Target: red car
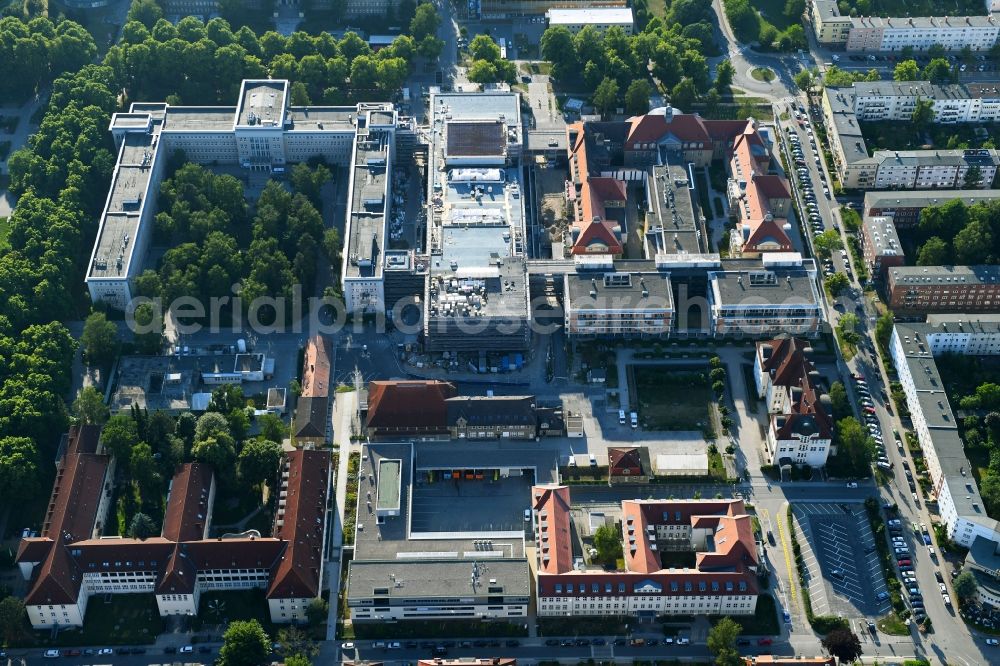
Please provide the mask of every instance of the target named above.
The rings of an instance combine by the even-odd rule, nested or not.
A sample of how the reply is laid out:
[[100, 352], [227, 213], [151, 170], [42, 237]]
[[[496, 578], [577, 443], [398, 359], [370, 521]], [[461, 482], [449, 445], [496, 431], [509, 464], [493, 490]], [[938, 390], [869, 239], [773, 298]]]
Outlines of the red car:
[[69, 657], [73, 657], [80, 656], [81, 653], [80, 650], [74, 649], [67, 649], [62, 652], [63, 656]]
[[907, 559], [900, 559], [902, 560], [898, 560], [898, 565], [901, 566], [908, 566], [912, 564], [911, 560]]
[[876, 414], [876, 412], [875, 408], [871, 407], [865, 407], [864, 410], [867, 413], [872, 414]]
[[773, 641], [771, 638], [760, 638], [757, 642], [758, 647], [759, 646], [767, 646], [772, 645]]

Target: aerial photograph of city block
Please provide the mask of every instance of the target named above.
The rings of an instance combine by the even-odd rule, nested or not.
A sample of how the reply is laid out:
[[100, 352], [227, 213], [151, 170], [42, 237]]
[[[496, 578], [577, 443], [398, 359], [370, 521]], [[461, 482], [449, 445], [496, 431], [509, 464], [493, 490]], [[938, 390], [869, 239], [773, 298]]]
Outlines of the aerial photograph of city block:
[[982, 666], [1000, 661], [1000, 0], [0, 0], [0, 666], [525, 666], [698, 665], [743, 666]]

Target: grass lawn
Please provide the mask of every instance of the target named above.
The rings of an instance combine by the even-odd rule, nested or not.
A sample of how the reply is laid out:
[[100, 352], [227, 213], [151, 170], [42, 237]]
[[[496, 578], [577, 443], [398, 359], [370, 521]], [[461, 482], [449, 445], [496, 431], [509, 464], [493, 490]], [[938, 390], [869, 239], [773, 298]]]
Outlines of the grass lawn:
[[751, 72], [751, 76], [756, 80], [764, 82], [771, 82], [776, 76], [773, 70], [763, 67], [754, 67]]
[[710, 427], [710, 406], [714, 399], [708, 377], [708, 365], [703, 371], [680, 370], [664, 366], [633, 366], [634, 382], [637, 395], [633, 397], [633, 403], [637, 403], [640, 422], [645, 430], [703, 430]]
[[453, 637], [457, 638], [502, 637], [525, 637], [528, 633], [523, 623], [485, 622], [474, 620], [455, 620], [441, 621], [429, 620], [427, 621], [408, 621], [353, 624], [354, 637], [364, 640], [391, 638], [413, 639]]
[[83, 630], [63, 630], [53, 639], [49, 632], [30, 632], [31, 640], [21, 645], [27, 646], [50, 647], [84, 645], [97, 646], [151, 643], [163, 629], [163, 622], [159, 614], [154, 596], [149, 593], [110, 595], [110, 601], [106, 601], [103, 595], [92, 596], [89, 600]]
[[756, 8], [763, 18], [773, 25], [778, 31], [783, 31], [791, 25], [799, 22], [796, 18], [790, 19], [784, 14], [785, 0], [754, 0], [752, 6]]
[[741, 626], [741, 634], [752, 636], [776, 635], [781, 632], [774, 597], [770, 594], [761, 594], [758, 599], [754, 616], [713, 616], [710, 620], [713, 625], [720, 621], [724, 617], [730, 617]]
[[876, 621], [876, 626], [879, 631], [888, 635], [899, 636], [911, 635], [910, 627], [906, 625], [904, 621], [893, 611]]

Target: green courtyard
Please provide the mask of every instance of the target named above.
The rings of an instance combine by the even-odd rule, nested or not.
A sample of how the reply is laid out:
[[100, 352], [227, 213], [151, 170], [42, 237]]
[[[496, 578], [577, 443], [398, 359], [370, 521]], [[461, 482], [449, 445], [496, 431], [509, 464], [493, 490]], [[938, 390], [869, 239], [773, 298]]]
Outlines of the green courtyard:
[[642, 429], [656, 431], [713, 431], [711, 410], [714, 400], [708, 366], [692, 367], [644, 366], [639, 365], [630, 367], [635, 391], [632, 401], [636, 407]]

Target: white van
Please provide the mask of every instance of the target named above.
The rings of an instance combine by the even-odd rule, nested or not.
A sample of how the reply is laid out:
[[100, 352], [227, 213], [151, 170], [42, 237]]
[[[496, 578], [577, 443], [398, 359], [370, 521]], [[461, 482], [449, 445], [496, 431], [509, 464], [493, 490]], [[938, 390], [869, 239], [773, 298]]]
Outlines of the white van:
[[619, 412], [619, 424], [621, 425], [625, 425], [626, 421], [626, 416], [625, 411], [620, 409]]
[[638, 420], [637, 413], [633, 411], [630, 415], [631, 428], [636, 429], [638, 426]]

